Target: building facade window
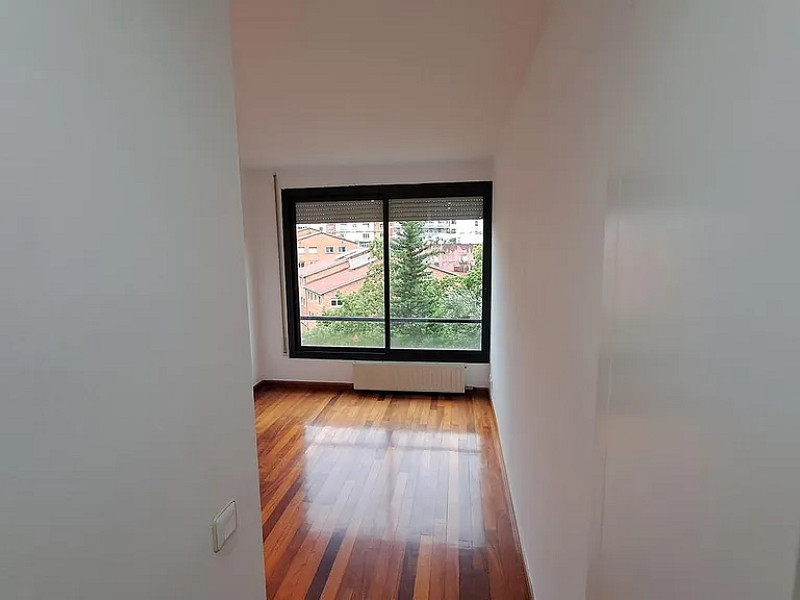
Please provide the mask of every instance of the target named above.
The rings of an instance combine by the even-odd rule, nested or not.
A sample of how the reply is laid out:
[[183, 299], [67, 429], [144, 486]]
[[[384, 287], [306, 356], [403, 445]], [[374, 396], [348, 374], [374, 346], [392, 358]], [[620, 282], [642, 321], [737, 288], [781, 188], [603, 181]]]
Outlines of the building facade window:
[[[487, 363], [489, 356], [491, 265], [491, 182], [450, 183], [291, 189], [282, 190], [290, 353], [291, 357], [370, 360], [437, 361]], [[300, 248], [298, 238], [308, 236], [308, 229], [320, 227], [344, 242], [357, 242], [351, 246], [324, 246], [326, 254], [314, 262], [313, 271], [300, 277], [298, 272]], [[317, 254], [317, 247], [306, 247], [307, 254]]]

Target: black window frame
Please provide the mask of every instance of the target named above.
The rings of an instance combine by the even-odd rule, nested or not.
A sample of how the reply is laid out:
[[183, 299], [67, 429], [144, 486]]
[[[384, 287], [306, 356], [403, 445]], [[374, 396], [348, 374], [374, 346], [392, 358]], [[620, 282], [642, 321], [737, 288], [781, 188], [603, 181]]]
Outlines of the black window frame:
[[[478, 364], [488, 364], [490, 354], [492, 257], [492, 181], [476, 181], [472, 182], [455, 182], [304, 188], [281, 189], [285, 271], [287, 296], [287, 326], [289, 342], [289, 357], [296, 358], [334, 360], [364, 360], [418, 362], [458, 362]], [[477, 350], [449, 349], [402, 349], [390, 347], [391, 339], [389, 276], [390, 261], [389, 218], [389, 202], [393, 199], [467, 197], [483, 197], [483, 264], [482, 287], [481, 348]], [[296, 205], [302, 202], [341, 201], [343, 200], [381, 200], [383, 209], [384, 293], [385, 348], [375, 348], [303, 346], [301, 340], [296, 214]], [[449, 322], [473, 322], [462, 319], [454, 319]]]

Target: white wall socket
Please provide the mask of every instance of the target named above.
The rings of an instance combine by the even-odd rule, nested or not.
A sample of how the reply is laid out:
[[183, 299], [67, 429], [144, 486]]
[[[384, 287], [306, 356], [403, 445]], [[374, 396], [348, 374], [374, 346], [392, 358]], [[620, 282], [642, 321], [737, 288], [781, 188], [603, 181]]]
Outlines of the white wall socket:
[[212, 524], [213, 548], [215, 553], [219, 552], [227, 541], [235, 531], [237, 527], [237, 517], [236, 504], [235, 500], [231, 500], [214, 518]]

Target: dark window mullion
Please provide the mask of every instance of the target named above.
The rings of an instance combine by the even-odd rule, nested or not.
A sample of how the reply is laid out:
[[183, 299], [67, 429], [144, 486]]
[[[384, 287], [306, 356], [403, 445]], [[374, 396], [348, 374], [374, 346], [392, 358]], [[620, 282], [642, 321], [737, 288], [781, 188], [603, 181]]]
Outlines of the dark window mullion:
[[[361, 186], [345, 188], [315, 188], [282, 190], [286, 279], [290, 346], [289, 353], [292, 357], [331, 359], [436, 361], [451, 362], [487, 362], [489, 357], [490, 331], [491, 274], [492, 192], [490, 182], [468, 182], [462, 183], [422, 184], [379, 186]], [[468, 320], [481, 323], [481, 345], [480, 350], [392, 348], [391, 329], [390, 235], [389, 220], [392, 215], [390, 199], [457, 199], [464, 197], [482, 197], [484, 226], [482, 282], [483, 286], [481, 320]], [[334, 202], [341, 201], [382, 201], [384, 280], [384, 347], [367, 348], [347, 347], [302, 346], [301, 306], [297, 256], [297, 204], [305, 202]], [[462, 322], [459, 318], [452, 322]]]
[[384, 278], [384, 312], [385, 334], [385, 345], [384, 350], [387, 354], [391, 348], [390, 309], [390, 265], [389, 254], [390, 250], [389, 237], [389, 202], [388, 198], [383, 198], [383, 256]]
[[300, 290], [298, 275], [298, 262], [296, 216], [296, 205], [294, 201], [284, 200], [282, 195], [282, 211], [284, 236], [284, 270], [287, 301], [287, 317], [288, 335], [290, 343], [290, 354], [292, 348], [302, 348], [299, 294]]
[[483, 218], [484, 223], [482, 251], [482, 305], [481, 318], [482, 322], [481, 331], [481, 349], [488, 357], [491, 337], [491, 306], [492, 256], [493, 201], [491, 188], [483, 198], [484, 205]]

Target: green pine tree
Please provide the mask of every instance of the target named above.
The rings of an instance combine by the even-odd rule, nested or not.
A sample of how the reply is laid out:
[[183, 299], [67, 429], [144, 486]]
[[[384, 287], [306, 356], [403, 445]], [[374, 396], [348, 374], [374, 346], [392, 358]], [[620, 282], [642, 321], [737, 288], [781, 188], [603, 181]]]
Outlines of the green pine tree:
[[[423, 222], [400, 222], [400, 229], [390, 245], [390, 280], [391, 318], [480, 318], [482, 299], [482, 247], [475, 247], [475, 266], [466, 276], [452, 275], [438, 280], [434, 279], [428, 267], [431, 258], [440, 250], [424, 238]], [[480, 348], [480, 324], [406, 323], [393, 323], [391, 333], [393, 347], [416, 348]], [[383, 241], [377, 238], [370, 249], [373, 258], [363, 285], [359, 290], [340, 298], [344, 304], [339, 308], [327, 311], [326, 315], [381, 317], [384, 313]], [[305, 334], [304, 343], [309, 345], [382, 347], [384, 340], [384, 324], [365, 322], [320, 322], [313, 330]]]
[[423, 223], [416, 221], [400, 222], [400, 229], [391, 244], [390, 276], [391, 288], [391, 317], [432, 317], [436, 306], [437, 296], [432, 276], [428, 268], [429, 259], [436, 254], [436, 249], [425, 241], [423, 234]]

